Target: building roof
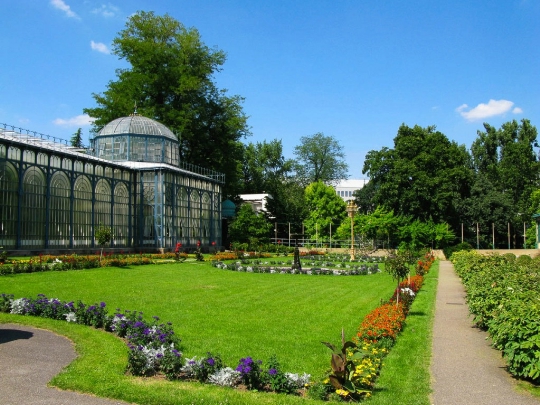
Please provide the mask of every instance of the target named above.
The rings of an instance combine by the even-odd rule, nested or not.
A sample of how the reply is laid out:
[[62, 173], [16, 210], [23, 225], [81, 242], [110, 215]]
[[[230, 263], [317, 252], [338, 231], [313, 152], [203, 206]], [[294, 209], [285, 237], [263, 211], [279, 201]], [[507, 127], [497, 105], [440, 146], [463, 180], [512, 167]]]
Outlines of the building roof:
[[152, 119], [135, 114], [129, 115], [131, 116], [118, 118], [105, 125], [96, 136], [96, 138], [103, 136], [118, 135], [147, 135], [164, 137], [178, 142], [178, 139], [176, 135], [164, 125]]

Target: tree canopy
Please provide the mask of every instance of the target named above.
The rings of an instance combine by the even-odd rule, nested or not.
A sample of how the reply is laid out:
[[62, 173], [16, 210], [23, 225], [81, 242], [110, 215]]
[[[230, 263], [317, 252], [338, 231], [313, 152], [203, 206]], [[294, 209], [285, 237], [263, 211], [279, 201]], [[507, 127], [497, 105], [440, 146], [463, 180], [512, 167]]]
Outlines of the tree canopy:
[[250, 134], [246, 117], [241, 106], [243, 99], [239, 96], [228, 96], [226, 90], [219, 89], [214, 82], [214, 75], [219, 72], [226, 59], [225, 53], [215, 48], [210, 48], [202, 42], [199, 32], [194, 28], [187, 28], [178, 21], [166, 14], [162, 16], [149, 12], [139, 11], [128, 19], [125, 27], [113, 41], [112, 53], [129, 63], [129, 68], [116, 70], [117, 80], [109, 82], [104, 93], [94, 93], [93, 97], [98, 106], [93, 108], [85, 108], [84, 112], [95, 119], [93, 131], [97, 131], [114, 119], [133, 113], [135, 104], [139, 113], [162, 123], [179, 136], [181, 161], [226, 173], [226, 184], [225, 195], [234, 195], [238, 186], [238, 167], [242, 158], [242, 146], [240, 139]]
[[446, 136], [432, 127], [423, 128], [419, 126], [409, 127], [403, 124], [399, 129], [392, 149], [385, 147], [378, 151], [368, 151], [362, 172], [368, 175], [373, 183], [372, 188], [374, 203], [393, 211], [398, 215], [408, 216], [425, 221], [431, 219], [436, 222], [447, 221], [456, 227], [462, 217], [458, 209], [460, 197], [468, 195], [473, 173], [470, 167], [470, 157], [464, 146], [448, 140]]
[[348, 178], [348, 166], [345, 161], [345, 156], [342, 145], [332, 136], [326, 136], [322, 133], [317, 133], [311, 136], [302, 136], [300, 139], [300, 144], [295, 147], [294, 153], [297, 160], [295, 168], [297, 179], [301, 184], [306, 185], [320, 181], [327, 184], [335, 184], [337, 181]]
[[305, 227], [305, 233], [311, 238], [328, 237], [330, 233], [330, 223], [335, 230], [347, 215], [346, 210], [346, 204], [342, 198], [337, 195], [334, 188], [320, 181], [310, 184], [305, 191], [305, 203], [307, 211], [307, 216], [304, 223]]

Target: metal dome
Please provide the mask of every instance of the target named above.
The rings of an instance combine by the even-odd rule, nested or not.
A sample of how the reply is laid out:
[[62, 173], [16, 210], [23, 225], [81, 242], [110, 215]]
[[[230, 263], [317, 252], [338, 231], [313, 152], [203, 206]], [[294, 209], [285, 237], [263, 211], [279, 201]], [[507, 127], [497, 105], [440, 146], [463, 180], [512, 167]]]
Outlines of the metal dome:
[[115, 135], [145, 135], [165, 137], [178, 142], [178, 139], [173, 132], [164, 125], [152, 119], [135, 114], [125, 117], [118, 118], [105, 125], [95, 137]]

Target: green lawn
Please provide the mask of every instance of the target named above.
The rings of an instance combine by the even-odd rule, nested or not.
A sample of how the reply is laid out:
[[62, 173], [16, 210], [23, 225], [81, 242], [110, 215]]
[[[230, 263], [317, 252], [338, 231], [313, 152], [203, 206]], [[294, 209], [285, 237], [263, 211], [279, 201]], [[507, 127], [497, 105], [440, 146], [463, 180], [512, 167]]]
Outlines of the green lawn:
[[[205, 263], [184, 263], [180, 264], [144, 266], [129, 269], [109, 268], [81, 271], [36, 273], [0, 277], [0, 292], [15, 294], [15, 298], [43, 293], [50, 297], [91, 303], [105, 301], [111, 312], [116, 308], [142, 310], [149, 319], [152, 315], [159, 315], [162, 321], [171, 321], [183, 341], [185, 356], [204, 355], [208, 351], [221, 354], [227, 364], [235, 367], [239, 359], [246, 356], [266, 360], [275, 352], [287, 372], [309, 372], [317, 378], [329, 367], [330, 351], [319, 342], [324, 341], [339, 342], [341, 327], [345, 329], [346, 337], [352, 337], [365, 314], [391, 295], [395, 282], [385, 273], [367, 276], [313, 276], [241, 273], [216, 269]], [[128, 377], [123, 374], [126, 361], [126, 348], [119, 340], [108, 334], [78, 325], [29, 317], [0, 314], [0, 322], [23, 322], [53, 330], [74, 340], [80, 357], [63, 373], [53, 380], [53, 384], [61, 388], [86, 391], [139, 403], [156, 404], [226, 403], [231, 404], [289, 404], [318, 402], [290, 396], [244, 392], [194, 383], [159, 381]], [[377, 404], [396, 403], [429, 404], [429, 360], [431, 353], [431, 326], [436, 285], [436, 271], [429, 275], [423, 290], [413, 305], [407, 326], [385, 362], [372, 403]], [[105, 361], [101, 360], [103, 346], [108, 347]], [[407, 398], [404, 402], [395, 402], [395, 398]]]
[[365, 314], [378, 305], [381, 298], [388, 299], [394, 285], [389, 275], [383, 273], [367, 276], [314, 276], [241, 273], [216, 269], [205, 263], [166, 264], [128, 268], [107, 268], [79, 271], [34, 273], [0, 277], [0, 292], [11, 293], [16, 297], [35, 296], [41, 292], [48, 297], [90, 303], [105, 301], [111, 313], [117, 308], [142, 311], [148, 319], [155, 315], [165, 322], [172, 322], [176, 333], [181, 337], [185, 356], [205, 355], [208, 351], [221, 354], [227, 364], [235, 367], [241, 357], [251, 356], [265, 361], [273, 354], [277, 355], [285, 369], [291, 372], [306, 372], [319, 376], [329, 365], [329, 351], [320, 341], [339, 342], [341, 329], [345, 328], [346, 336], [352, 337]]

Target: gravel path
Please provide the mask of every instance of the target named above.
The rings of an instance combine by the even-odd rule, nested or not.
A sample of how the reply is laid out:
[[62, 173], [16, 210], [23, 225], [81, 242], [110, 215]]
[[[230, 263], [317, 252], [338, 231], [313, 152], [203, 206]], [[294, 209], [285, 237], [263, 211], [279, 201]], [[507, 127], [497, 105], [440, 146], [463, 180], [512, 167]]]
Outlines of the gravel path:
[[506, 371], [500, 352], [491, 347], [486, 333], [473, 326], [465, 300], [465, 291], [461, 281], [454, 271], [453, 265], [448, 261], [441, 261], [440, 265], [433, 336], [432, 379], [432, 403], [436, 405], [499, 405], [540, 405], [540, 400], [525, 392], [518, 391], [516, 383]]

